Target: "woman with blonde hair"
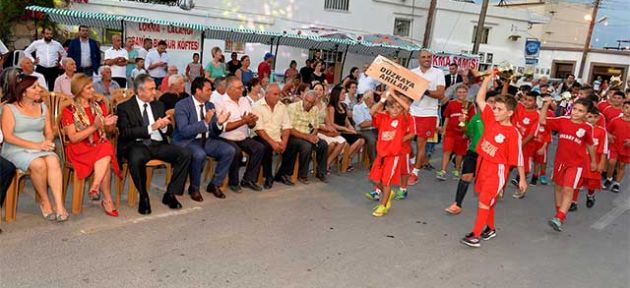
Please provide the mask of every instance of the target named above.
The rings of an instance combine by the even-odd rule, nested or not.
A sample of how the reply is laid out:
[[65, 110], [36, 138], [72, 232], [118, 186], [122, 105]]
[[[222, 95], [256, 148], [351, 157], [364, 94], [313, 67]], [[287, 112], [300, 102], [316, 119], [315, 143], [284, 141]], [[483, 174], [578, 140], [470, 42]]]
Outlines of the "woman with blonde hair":
[[[51, 116], [46, 105], [42, 101], [42, 88], [38, 83], [38, 78], [24, 74], [19, 74], [12, 82], [9, 96], [6, 103], [2, 108], [1, 125], [4, 136], [4, 143], [1, 150], [0, 155], [14, 164], [18, 169], [29, 172], [34, 187], [40, 198], [39, 207], [44, 218], [50, 221], [62, 222], [68, 220], [68, 214], [65, 208], [62, 193], [62, 177], [60, 161], [54, 150], [54, 135], [51, 123]], [[55, 204], [54, 210], [48, 198], [48, 187], [51, 189]]]
[[99, 191], [103, 192], [103, 199], [101, 205], [106, 215], [114, 217], [119, 217], [111, 196], [111, 170], [112, 166], [116, 174], [120, 175], [119, 168], [115, 155], [114, 147], [107, 137], [107, 131], [112, 131], [117, 121], [117, 116], [110, 114], [105, 103], [95, 99], [94, 89], [91, 79], [84, 74], [76, 74], [71, 80], [71, 91], [74, 96], [73, 103], [67, 106], [62, 112], [61, 123], [66, 135], [66, 156], [74, 168], [76, 174], [79, 179], [84, 179], [93, 173], [94, 178], [88, 193], [90, 199], [96, 201], [100, 199]]
[[206, 71], [206, 78], [210, 79], [213, 83], [215, 78], [221, 77], [225, 77], [227, 74], [225, 63], [222, 62], [223, 55], [221, 48], [217, 47], [213, 47], [211, 51], [212, 59], [207, 65], [205, 69]]

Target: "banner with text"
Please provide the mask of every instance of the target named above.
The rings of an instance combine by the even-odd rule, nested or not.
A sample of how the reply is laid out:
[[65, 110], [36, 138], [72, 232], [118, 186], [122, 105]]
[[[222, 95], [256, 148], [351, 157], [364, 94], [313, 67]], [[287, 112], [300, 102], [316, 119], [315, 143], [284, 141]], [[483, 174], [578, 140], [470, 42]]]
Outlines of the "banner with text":
[[419, 75], [383, 56], [378, 55], [365, 73], [369, 76], [414, 100], [420, 100], [429, 85], [429, 81]]
[[437, 68], [447, 68], [452, 63], [456, 63], [460, 68], [467, 69], [478, 69], [479, 65], [479, 58], [474, 56], [471, 57], [462, 55], [455, 54], [439, 53], [435, 53], [433, 57], [433, 66]]

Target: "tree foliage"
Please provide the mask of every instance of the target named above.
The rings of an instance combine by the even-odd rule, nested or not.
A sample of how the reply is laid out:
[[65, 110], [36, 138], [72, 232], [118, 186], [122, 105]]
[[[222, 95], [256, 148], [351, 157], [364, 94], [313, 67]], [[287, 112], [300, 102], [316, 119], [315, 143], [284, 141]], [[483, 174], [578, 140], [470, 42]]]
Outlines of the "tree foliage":
[[54, 7], [54, 0], [0, 0], [0, 38], [3, 42], [8, 43], [12, 41], [14, 26], [18, 21], [23, 21], [34, 20], [43, 21], [45, 25], [49, 23], [48, 19], [42, 15], [36, 14], [25, 10], [25, 7], [32, 5], [36, 5], [46, 7]]

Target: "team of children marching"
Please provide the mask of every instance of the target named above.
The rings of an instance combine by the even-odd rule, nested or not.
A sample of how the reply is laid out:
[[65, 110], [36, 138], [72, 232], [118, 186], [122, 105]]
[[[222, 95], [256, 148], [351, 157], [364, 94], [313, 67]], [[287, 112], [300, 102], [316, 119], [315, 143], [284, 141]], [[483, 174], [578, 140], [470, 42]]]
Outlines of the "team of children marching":
[[[555, 117], [553, 98], [548, 94], [528, 91], [522, 94], [518, 100], [506, 94], [506, 86], [501, 94], [487, 89], [495, 74], [484, 78], [474, 103], [466, 102], [468, 91], [466, 86], [456, 87], [456, 98], [450, 101], [445, 109], [445, 119], [443, 127], [438, 129], [443, 133], [443, 156], [441, 168], [436, 175], [437, 180], [446, 181], [447, 167], [454, 153], [456, 169], [451, 173], [455, 179], [459, 179], [454, 202], [444, 211], [453, 216], [461, 213], [463, 200], [470, 184], [474, 180], [474, 191], [479, 195], [476, 218], [472, 230], [460, 242], [471, 247], [481, 247], [481, 240], [488, 240], [496, 236], [494, 216], [497, 199], [503, 195], [510, 172], [515, 169], [517, 176], [510, 181], [518, 188], [513, 197], [519, 199], [525, 197], [527, 189], [527, 174], [531, 174], [530, 185], [547, 184], [546, 166], [553, 135], [557, 135], [557, 144], [551, 177], [555, 185], [555, 211], [548, 223], [556, 231], [562, 231], [568, 212], [576, 210], [581, 187], [587, 191], [586, 205], [589, 209], [595, 205], [595, 193], [603, 188], [619, 193], [626, 163], [630, 163], [630, 102], [621, 91], [612, 91], [606, 100], [597, 103], [597, 97], [590, 95], [573, 100], [568, 107], [567, 116]], [[378, 129], [377, 154], [368, 178], [376, 184], [376, 192], [365, 193], [368, 198], [379, 201], [372, 214], [377, 217], [387, 214], [391, 208], [392, 199], [403, 199], [407, 197], [406, 185], [410, 170], [411, 142], [415, 135], [408, 109], [411, 99], [391, 90], [371, 110], [374, 126]]]

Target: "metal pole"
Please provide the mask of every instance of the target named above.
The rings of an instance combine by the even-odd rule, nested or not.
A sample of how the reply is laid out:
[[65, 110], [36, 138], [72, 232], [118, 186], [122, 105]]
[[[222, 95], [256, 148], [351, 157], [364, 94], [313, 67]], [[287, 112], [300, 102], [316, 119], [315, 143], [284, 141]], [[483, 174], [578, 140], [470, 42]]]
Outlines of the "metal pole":
[[271, 70], [275, 71], [276, 67], [276, 62], [278, 54], [279, 45], [280, 39], [283, 37], [279, 37], [276, 42], [276, 46], [275, 53], [273, 53], [274, 57], [273, 65], [273, 69]]
[[592, 36], [594, 28], [595, 23], [597, 18], [598, 11], [601, 1], [599, 0], [595, 0], [594, 6], [591, 17], [591, 21], [589, 26], [589, 30], [587, 36], [584, 46], [578, 75], [578, 78], [582, 78], [584, 70], [586, 63], [587, 55], [590, 49]]
[[349, 47], [349, 45], [346, 45], [346, 48], [344, 53], [341, 67], [340, 74], [343, 78], [343, 72], [345, 64], [348, 51]]
[[201, 36], [201, 40], [200, 49], [201, 47], [200, 56], [200, 63], [203, 63], [204, 48], [205, 36], [205, 31], [202, 31]]
[[405, 66], [407, 68], [409, 68], [409, 64], [411, 59], [413, 55], [413, 51], [410, 51], [409, 56], [407, 59]]
[[477, 26], [474, 45], [473, 46], [472, 54], [477, 55], [478, 55], [480, 43], [483, 35], [484, 30], [485, 20], [489, 3], [489, 0], [484, 0], [482, 6], [478, 21]]
[[436, 10], [437, 0], [431, 0], [427, 17], [426, 26], [423, 41], [423, 48], [428, 48], [430, 45], [431, 36], [433, 25], [434, 19], [434, 15]]

